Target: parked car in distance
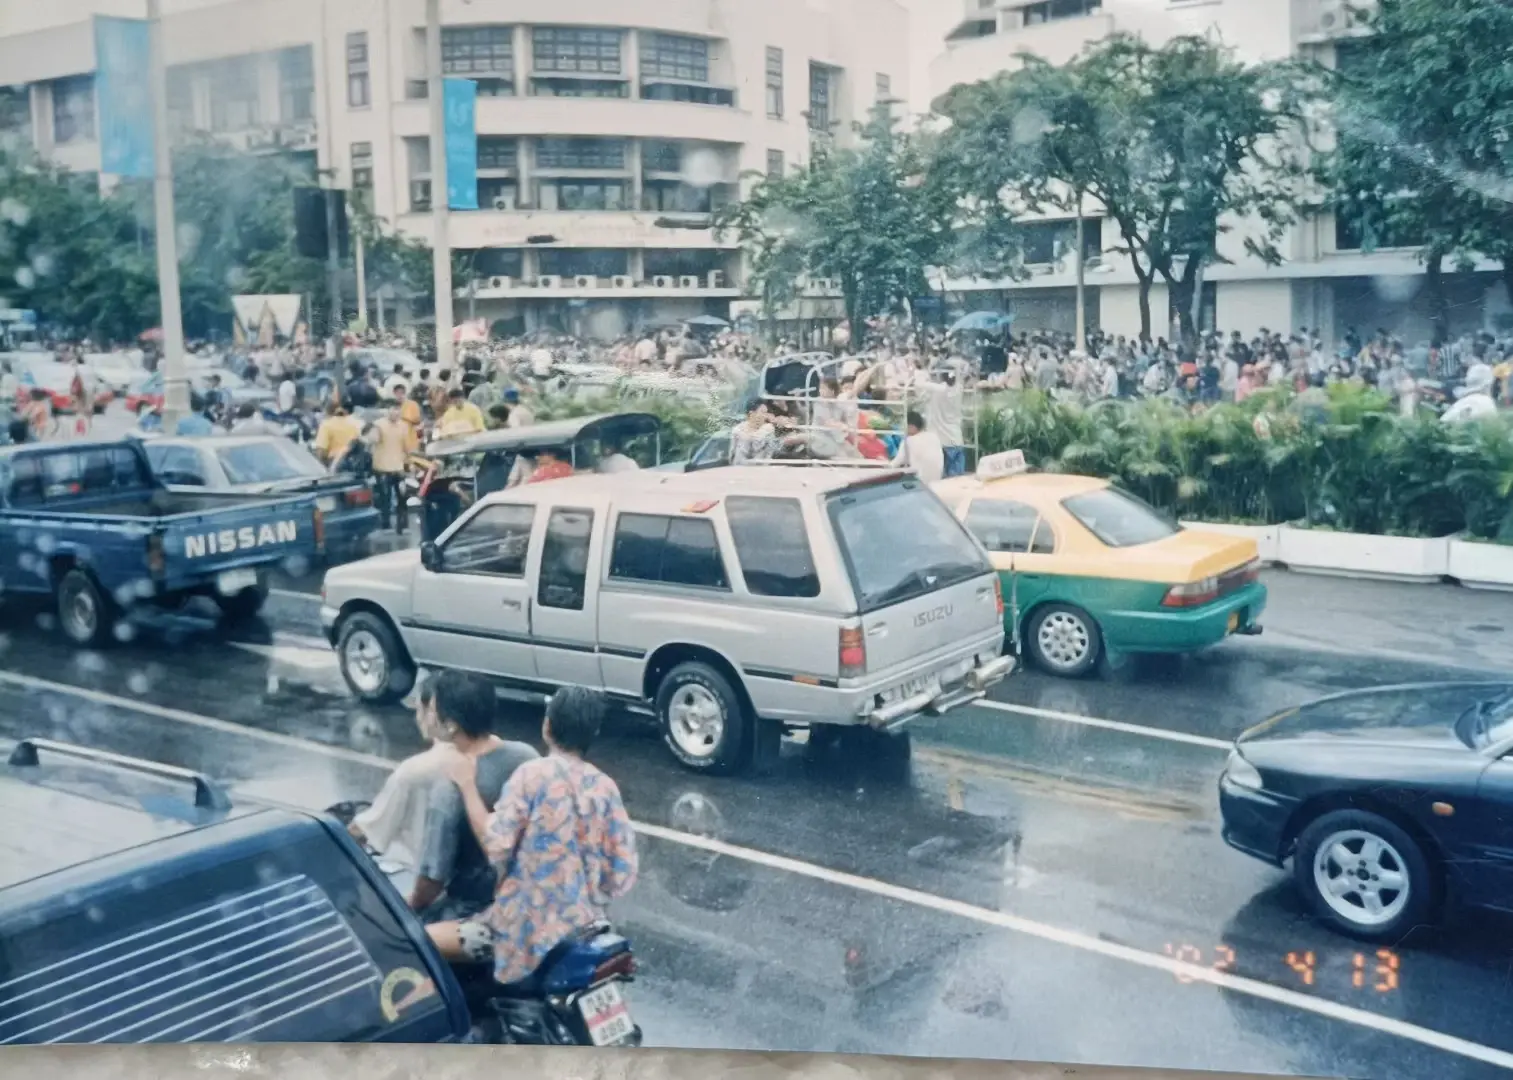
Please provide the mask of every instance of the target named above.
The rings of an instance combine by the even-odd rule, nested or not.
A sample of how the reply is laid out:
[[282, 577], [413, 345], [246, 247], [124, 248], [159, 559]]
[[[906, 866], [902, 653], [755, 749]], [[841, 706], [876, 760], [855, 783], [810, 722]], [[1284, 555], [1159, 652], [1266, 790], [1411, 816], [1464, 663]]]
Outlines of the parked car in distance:
[[[60, 413], [73, 413], [75, 406], [72, 389], [76, 371], [74, 365], [55, 360], [51, 354], [38, 354], [39, 358], [13, 362], [13, 370], [17, 380], [15, 407], [19, 410], [27, 407], [32, 389], [40, 388], [46, 391], [54, 411]], [[94, 387], [93, 412], [102, 412], [115, 396], [109, 385], [103, 385], [97, 381]]]
[[683, 474], [648, 470], [577, 476], [508, 489], [484, 497], [432, 543], [332, 569], [325, 576], [321, 620], [351, 690], [365, 701], [395, 700], [410, 691], [419, 665], [464, 668], [491, 676], [503, 685], [546, 693], [567, 683], [602, 689], [626, 705], [654, 712], [673, 756], [692, 770], [729, 773], [772, 758], [784, 728], [809, 728], [813, 740], [854, 725], [895, 733], [919, 715], [938, 715], [979, 698], [1015, 665], [1003, 655], [1002, 601], [996, 576], [981, 548], [919, 480], [901, 472], [864, 469], [730, 468]]
[[1104, 653], [1189, 652], [1219, 643], [1232, 634], [1257, 634], [1267, 598], [1255, 541], [1180, 527], [1134, 496], [1097, 477], [1024, 472], [1021, 457], [1012, 451], [982, 459], [974, 476], [954, 477], [933, 487], [989, 552], [1009, 602], [1009, 630], [1038, 665], [1053, 674], [1074, 677], [1090, 672]]
[[281, 435], [229, 435], [217, 436], [147, 438], [142, 444], [157, 478], [172, 492], [223, 492], [247, 495], [313, 494], [323, 516], [325, 551], [332, 562], [366, 555], [369, 538], [378, 527], [380, 515], [374, 507], [372, 489], [366, 480], [348, 473], [331, 473], [310, 451]]
[[1513, 908], [1513, 681], [1402, 685], [1336, 694], [1278, 714], [1240, 735], [1218, 784], [1224, 840], [1236, 849], [1280, 867], [1291, 858], [1295, 885], [1321, 920], [1350, 935], [1376, 941], [1396, 940], [1415, 925], [1431, 921], [1449, 901], [1472, 907]]
[[[273, 405], [277, 394], [271, 389], [254, 385], [228, 369], [217, 367], [195, 366], [188, 368], [187, 374], [193, 391], [202, 394], [209, 386], [210, 376], [217, 376], [230, 409], [234, 410], [243, 404], [249, 403], [260, 406]], [[161, 409], [164, 401], [164, 374], [160, 371], [154, 373], [126, 398], [126, 406], [132, 413], [139, 413], [146, 409]]]

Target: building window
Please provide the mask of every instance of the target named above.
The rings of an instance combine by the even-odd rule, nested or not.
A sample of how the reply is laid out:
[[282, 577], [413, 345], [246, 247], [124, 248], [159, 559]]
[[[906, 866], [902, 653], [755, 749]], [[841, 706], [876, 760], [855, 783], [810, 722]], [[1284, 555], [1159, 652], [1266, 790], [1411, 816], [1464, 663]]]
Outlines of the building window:
[[628, 270], [628, 253], [623, 250], [613, 249], [547, 249], [539, 252], [540, 273], [570, 278], [581, 275], [607, 278], [626, 274]]
[[642, 79], [668, 78], [692, 82], [707, 82], [709, 69], [708, 42], [701, 38], [659, 33], [641, 34], [640, 49], [640, 75]]
[[769, 149], [766, 155], [766, 174], [769, 179], [781, 179], [785, 173], [785, 156], [783, 150]]
[[95, 113], [94, 80], [92, 75], [81, 75], [52, 81], [53, 121], [53, 140], [59, 144], [81, 141], [93, 140], [95, 136]]
[[810, 72], [808, 127], [812, 130], [822, 132], [829, 132], [831, 125], [831, 83], [832, 73], [830, 69], [822, 65], [810, 63]]
[[536, 142], [535, 165], [544, 169], [623, 169], [625, 165], [626, 142], [620, 139], [598, 138], [541, 138]]
[[226, 58], [210, 67], [211, 130], [221, 132], [246, 130], [257, 125], [260, 119], [258, 70], [255, 56]]
[[476, 26], [472, 27], [444, 27], [441, 32], [442, 66], [443, 73], [449, 75], [464, 75], [485, 74], [513, 78], [514, 73], [513, 48], [513, 28], [509, 26]]
[[890, 76], [884, 73], [877, 73], [875, 77], [875, 103], [887, 105], [891, 102], [892, 96]]
[[367, 32], [352, 32], [347, 34], [346, 42], [347, 58], [347, 99], [350, 108], [363, 108], [371, 105], [371, 86]]
[[533, 71], [575, 72], [617, 74], [621, 72], [621, 34], [620, 30], [565, 27], [537, 27], [532, 30], [532, 53]]
[[530, 91], [532, 96], [572, 98], [625, 98], [629, 96], [629, 84], [624, 80], [597, 80], [578, 78], [557, 79], [532, 77]]
[[536, 207], [544, 211], [563, 210], [608, 210], [615, 211], [628, 209], [627, 188], [623, 181], [603, 180], [552, 180], [538, 181]]
[[517, 168], [517, 143], [513, 137], [482, 136], [477, 139], [477, 168], [481, 170], [510, 170]]
[[667, 140], [648, 140], [642, 144], [642, 163], [643, 171], [651, 172], [674, 173], [680, 172], [682, 167], [682, 150], [679, 142]]
[[12, 87], [0, 87], [0, 137], [9, 137], [28, 144], [32, 142], [32, 121], [30, 88], [25, 85]]
[[1036, 25], [1048, 22], [1088, 15], [1101, 9], [1102, 0], [1043, 0], [1043, 2], [1032, 4], [1024, 8], [1024, 25]]
[[643, 189], [642, 210], [659, 212], [708, 214], [726, 201], [723, 197], [724, 184], [701, 187], [674, 181], [647, 181]]
[[769, 46], [766, 49], [766, 106], [767, 116], [772, 119], [780, 119], [784, 116], [783, 52], [781, 48]]
[[193, 93], [194, 69], [186, 66], [168, 68], [166, 76], [167, 107], [170, 130], [177, 133], [192, 131], [197, 128]]
[[412, 212], [428, 212], [431, 208], [431, 183], [429, 179], [412, 179], [410, 183], [410, 208]]
[[[1052, 264], [1065, 259], [1075, 258], [1076, 236], [1076, 219], [1065, 219], [1024, 223], [1018, 227], [1021, 253], [1025, 264], [1038, 265]], [[1084, 229], [1084, 258], [1089, 259], [1102, 254], [1101, 218], [1086, 218]]]
[[679, 83], [643, 83], [640, 96], [645, 100], [703, 104], [733, 107], [735, 103], [735, 95], [733, 90], [721, 87], [702, 86]]
[[280, 102], [280, 117], [283, 122], [289, 123], [313, 119], [314, 88], [313, 51], [308, 45], [280, 50], [279, 55]]
[[371, 142], [354, 142], [350, 146], [352, 185], [354, 189], [372, 189], [374, 180], [373, 170], [374, 166], [373, 146]]

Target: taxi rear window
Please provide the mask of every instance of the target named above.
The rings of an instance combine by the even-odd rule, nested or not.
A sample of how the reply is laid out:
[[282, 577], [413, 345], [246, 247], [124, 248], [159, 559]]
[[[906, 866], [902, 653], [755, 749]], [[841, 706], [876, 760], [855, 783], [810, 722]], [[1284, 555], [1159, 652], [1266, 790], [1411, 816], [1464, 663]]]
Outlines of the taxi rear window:
[[1175, 534], [1180, 529], [1147, 503], [1120, 489], [1109, 487], [1066, 498], [1061, 503], [1072, 516], [1109, 547], [1129, 547], [1153, 542]]
[[94, 883], [0, 915], [0, 1044], [97, 1042], [360, 1041], [408, 1036], [426, 1019], [446, 1034], [446, 1007], [431, 983], [423, 961], [391, 910], [322, 825], [304, 821], [235, 845], [238, 857], [220, 860], [206, 851]]

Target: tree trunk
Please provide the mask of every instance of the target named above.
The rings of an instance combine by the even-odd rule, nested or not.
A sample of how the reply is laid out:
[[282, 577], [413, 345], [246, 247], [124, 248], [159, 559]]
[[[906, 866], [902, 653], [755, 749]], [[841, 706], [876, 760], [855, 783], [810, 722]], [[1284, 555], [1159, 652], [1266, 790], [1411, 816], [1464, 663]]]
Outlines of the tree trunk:
[[1203, 272], [1205, 268], [1203, 260], [1190, 260], [1188, 269], [1192, 276], [1189, 314], [1191, 342], [1196, 352], [1197, 343], [1203, 332], [1203, 299], [1204, 287]]
[[1513, 306], [1513, 254], [1504, 254], [1501, 259], [1501, 277], [1509, 303]]
[[1079, 191], [1077, 200], [1076, 247], [1075, 340], [1077, 349], [1083, 350], [1087, 349], [1085, 292], [1086, 286], [1084, 251], [1085, 247], [1085, 228], [1082, 213], [1082, 199]]
[[1152, 279], [1150, 275], [1142, 274], [1137, 270], [1138, 288], [1138, 303], [1141, 325], [1140, 336], [1142, 341], [1148, 343], [1152, 342], [1151, 325], [1150, 295], [1152, 284]]
[[1433, 343], [1437, 348], [1449, 340], [1449, 309], [1444, 287], [1443, 262], [1443, 255], [1436, 253], [1429, 256], [1426, 261], [1426, 285], [1429, 291], [1430, 315]]

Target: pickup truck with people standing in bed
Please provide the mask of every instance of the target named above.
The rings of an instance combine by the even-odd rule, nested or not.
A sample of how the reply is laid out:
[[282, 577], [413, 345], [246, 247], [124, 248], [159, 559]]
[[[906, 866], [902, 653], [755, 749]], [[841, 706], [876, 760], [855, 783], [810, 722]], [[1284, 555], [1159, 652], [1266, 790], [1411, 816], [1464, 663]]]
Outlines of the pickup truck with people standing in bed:
[[323, 518], [314, 494], [277, 498], [254, 495], [171, 492], [155, 479], [140, 443], [127, 441], [36, 443], [0, 448], [0, 582], [7, 597], [28, 594], [52, 597], [62, 633], [76, 645], [96, 646], [110, 641], [122, 619], [143, 608], [173, 609], [197, 594], [211, 598], [230, 620], [255, 617], [267, 596], [269, 572], [280, 563], [309, 564], [323, 549]]

